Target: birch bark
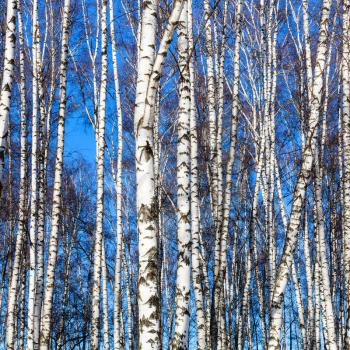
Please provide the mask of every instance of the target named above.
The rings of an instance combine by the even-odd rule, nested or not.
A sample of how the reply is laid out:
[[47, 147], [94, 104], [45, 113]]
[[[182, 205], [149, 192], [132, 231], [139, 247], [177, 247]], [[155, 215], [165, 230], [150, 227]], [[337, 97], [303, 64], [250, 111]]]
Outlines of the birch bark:
[[313, 319], [311, 311], [313, 310], [313, 305], [312, 301], [313, 297], [312, 282], [312, 278], [311, 261], [310, 257], [309, 238], [308, 227], [307, 212], [305, 215], [305, 222], [303, 236], [303, 244], [305, 263], [306, 276], [307, 290], [307, 303], [308, 307], [307, 311], [307, 334], [308, 336], [305, 342], [307, 346], [314, 343], [312, 327]]
[[185, 1], [178, 23], [178, 45], [180, 78], [179, 103], [177, 133], [177, 211], [177, 235], [178, 251], [175, 300], [176, 307], [175, 314], [175, 326], [174, 335], [172, 341], [172, 349], [188, 349], [188, 343], [189, 311], [190, 287], [190, 237], [191, 233], [190, 222], [190, 105], [191, 101], [188, 62], [189, 58], [188, 39], [188, 14], [187, 1]]
[[32, 19], [32, 35], [33, 39], [32, 50], [33, 74], [32, 83], [32, 138], [31, 161], [31, 185], [30, 208], [30, 221], [29, 244], [29, 260], [30, 264], [29, 281], [27, 325], [28, 329], [27, 338], [27, 349], [32, 350], [34, 347], [34, 315], [35, 293], [36, 267], [36, 251], [35, 246], [36, 242], [37, 222], [37, 201], [38, 197], [37, 190], [37, 156], [39, 139], [38, 126], [38, 69], [37, 65], [38, 61], [37, 55], [38, 53], [37, 46], [39, 41], [38, 16], [38, 5], [37, 0], [33, 0]]
[[49, 244], [49, 253], [47, 270], [46, 275], [46, 283], [42, 309], [41, 314], [40, 345], [40, 349], [43, 350], [50, 348], [51, 319], [52, 309], [52, 302], [54, 287], [56, 262], [57, 258], [59, 225], [61, 205], [62, 187], [62, 173], [63, 165], [64, 143], [64, 129], [65, 123], [66, 99], [67, 65], [69, 30], [70, 0], [65, 0], [63, 9], [62, 38], [60, 72], [60, 82], [59, 91], [60, 97], [58, 123], [56, 157], [53, 196], [51, 234]]
[[139, 240], [138, 244], [139, 260], [138, 292], [139, 330], [139, 349], [159, 349], [161, 345], [160, 328], [160, 306], [158, 273], [157, 269], [158, 257], [158, 235], [156, 230], [158, 217], [157, 199], [155, 189], [154, 154], [153, 126], [154, 118], [154, 110], [162, 66], [172, 39], [174, 30], [179, 18], [183, 5], [183, 1], [176, 1], [169, 18], [168, 24], [161, 40], [157, 56], [155, 56], [158, 0], [147, 0], [143, 5], [137, 79], [134, 124], [136, 144], [136, 181], [137, 223]]
[[317, 153], [316, 151], [315, 162], [315, 181], [314, 185], [315, 197], [315, 213], [318, 238], [318, 251], [320, 270], [321, 282], [323, 289], [322, 297], [324, 298], [323, 307], [323, 311], [326, 323], [325, 326], [327, 331], [326, 346], [330, 349], [335, 349], [337, 348], [335, 332], [334, 317], [330, 286], [328, 267], [326, 248], [325, 233], [323, 213], [322, 202], [322, 190], [321, 177]]
[[158, 290], [157, 251], [157, 243], [156, 222], [157, 218], [154, 182], [153, 137], [152, 130], [143, 126], [146, 98], [145, 94], [149, 81], [149, 77], [152, 71], [155, 53], [158, 0], [149, 0], [144, 3], [142, 14], [139, 53], [134, 122], [136, 145], [136, 173], [137, 195], [137, 220], [139, 243], [138, 307], [139, 311], [139, 348], [143, 350], [148, 349], [160, 349], [160, 310]]
[[0, 197], [2, 192], [2, 181], [7, 138], [8, 130], [11, 95], [12, 91], [15, 51], [16, 33], [16, 20], [17, 0], [7, 0], [6, 26], [5, 39], [4, 64], [1, 88], [0, 103]]
[[119, 82], [117, 58], [117, 50], [115, 37], [114, 20], [114, 14], [113, 1], [109, 0], [109, 16], [110, 20], [109, 24], [110, 30], [112, 49], [113, 74], [114, 80], [115, 93], [118, 124], [118, 141], [117, 164], [117, 173], [115, 177], [116, 195], [117, 224], [116, 233], [116, 239], [117, 243], [116, 254], [115, 277], [114, 294], [114, 350], [120, 350], [120, 321], [121, 317], [120, 306], [120, 284], [121, 262], [123, 231], [122, 222], [122, 166], [123, 144], [123, 136], [122, 113], [120, 93]]
[[102, 258], [101, 256], [102, 264], [102, 294], [103, 316], [103, 347], [105, 350], [109, 350], [109, 331], [108, 310], [108, 291], [107, 286], [108, 280], [106, 260], [105, 247], [104, 240], [103, 238], [102, 247]]
[[[44, 286], [44, 247], [45, 213], [46, 178], [45, 159], [44, 161], [46, 141], [45, 128], [46, 115], [44, 105], [44, 100], [43, 81], [41, 60], [40, 33], [39, 19], [35, 18], [38, 22], [36, 26], [37, 30], [37, 39], [34, 44], [34, 48], [36, 51], [36, 60], [38, 95], [38, 100], [40, 116], [39, 121], [38, 155], [37, 159], [38, 177], [38, 188], [37, 225], [36, 248], [36, 273], [35, 290], [34, 313], [34, 349], [39, 349], [40, 318]], [[44, 40], [43, 44], [44, 48], [46, 44]]]
[[239, 90], [240, 68], [240, 50], [241, 40], [242, 20], [241, 16], [242, 0], [238, 0], [235, 17], [236, 23], [235, 41], [233, 71], [234, 71], [232, 95], [232, 103], [230, 139], [230, 146], [226, 169], [226, 185], [224, 194], [222, 233], [221, 240], [220, 261], [221, 277], [225, 275], [227, 264], [227, 246], [229, 223], [230, 215], [232, 184], [232, 178], [234, 157], [236, 142], [236, 135], [239, 111], [239, 96], [238, 94]]
[[295, 289], [296, 298], [297, 304], [298, 318], [299, 330], [301, 335], [300, 339], [301, 337], [302, 348], [306, 349], [305, 343], [307, 338], [306, 337], [306, 331], [304, 315], [302, 300], [302, 297], [300, 288], [300, 284], [298, 279], [297, 274], [295, 263], [293, 263], [292, 266], [292, 277]]
[[219, 270], [220, 260], [220, 239], [218, 227], [218, 207], [217, 202], [218, 184], [217, 153], [217, 119], [215, 107], [215, 73], [214, 69], [215, 63], [213, 47], [211, 16], [212, 12], [210, 8], [209, 0], [204, 0], [205, 37], [206, 53], [205, 58], [206, 62], [206, 74], [207, 90], [209, 134], [208, 132], [209, 151], [208, 177], [210, 192], [211, 208], [213, 224], [213, 231], [215, 235], [214, 250], [214, 285], [215, 291], [214, 291], [211, 315], [211, 327], [215, 343], [218, 331], [218, 310], [217, 310], [219, 299], [220, 290], [218, 287], [217, 278]]
[[198, 350], [206, 350], [206, 329], [204, 309], [204, 301], [201, 280], [202, 275], [200, 259], [200, 244], [199, 240], [200, 228], [200, 221], [199, 210], [200, 212], [198, 189], [198, 140], [196, 120], [195, 82], [194, 69], [194, 58], [193, 31], [192, 4], [192, 0], [188, 0], [188, 42], [190, 55], [189, 60], [190, 97], [191, 98], [190, 111], [190, 166], [191, 174], [190, 178], [191, 200], [191, 204], [190, 208], [191, 214], [191, 224], [192, 244], [191, 251], [192, 273], [192, 281], [195, 295], [196, 313], [197, 342]]
[[[23, 250], [25, 227], [26, 197], [26, 190], [27, 150], [26, 143], [27, 141], [26, 100], [25, 75], [24, 70], [24, 54], [23, 31], [21, 7], [20, 1], [17, 1], [17, 7], [18, 27], [20, 51], [20, 122], [21, 126], [20, 153], [20, 182], [19, 205], [18, 226], [12, 271], [12, 275], [8, 291], [7, 312], [6, 335], [6, 347], [10, 350], [14, 350], [15, 330], [15, 308], [17, 297], [17, 285], [20, 278], [21, 258], [21, 253]], [[24, 308], [23, 302], [22, 304], [21, 308]]]
[[94, 268], [93, 279], [92, 302], [91, 338], [90, 343], [91, 350], [97, 350], [99, 347], [99, 343], [100, 294], [101, 272], [101, 263], [103, 244], [103, 225], [104, 203], [104, 164], [105, 142], [105, 128], [106, 106], [107, 69], [108, 62], [107, 61], [107, 0], [102, 0], [101, 15], [101, 35], [102, 39], [101, 48], [101, 62], [102, 66], [101, 73], [101, 78], [99, 96], [98, 114], [96, 139], [97, 147], [97, 158], [96, 162], [97, 174], [97, 189], [96, 212], [96, 227], [94, 247]]

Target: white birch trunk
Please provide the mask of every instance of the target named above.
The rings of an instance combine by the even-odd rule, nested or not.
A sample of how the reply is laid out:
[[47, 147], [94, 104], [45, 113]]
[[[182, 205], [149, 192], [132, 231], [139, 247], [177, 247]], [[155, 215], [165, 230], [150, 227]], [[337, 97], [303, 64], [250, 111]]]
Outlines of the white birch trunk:
[[192, 4], [192, 0], [188, 0], [188, 33], [189, 51], [190, 55], [189, 60], [190, 96], [191, 97], [190, 114], [190, 150], [191, 158], [190, 162], [191, 170], [191, 222], [192, 244], [191, 251], [192, 273], [192, 281], [195, 295], [196, 313], [197, 342], [198, 350], [206, 350], [206, 331], [203, 293], [201, 283], [201, 278], [202, 274], [200, 260], [200, 244], [199, 240], [200, 228], [200, 219], [199, 210], [200, 212], [198, 189], [198, 140], [196, 120], [195, 82], [194, 69], [194, 55], [193, 34]]
[[[27, 165], [27, 154], [26, 143], [27, 133], [26, 128], [27, 124], [26, 119], [26, 90], [25, 85], [24, 62], [23, 31], [22, 19], [20, 1], [18, 1], [18, 26], [20, 50], [20, 112], [21, 134], [20, 145], [21, 143], [20, 168], [20, 182], [19, 205], [18, 226], [11, 279], [8, 290], [7, 312], [6, 335], [6, 348], [10, 350], [14, 350], [15, 330], [15, 309], [17, 298], [17, 286], [20, 276], [21, 254], [23, 248], [25, 229], [26, 195], [26, 185], [27, 181], [26, 177]], [[22, 303], [22, 309], [25, 307]]]
[[[219, 58], [217, 80], [218, 100], [217, 133], [217, 164], [218, 174], [217, 203], [217, 220], [220, 226], [222, 222], [223, 208], [223, 163], [222, 140], [223, 132], [222, 132], [224, 112], [224, 70], [225, 66], [226, 44], [226, 29], [228, 6], [228, 1], [224, 0], [223, 9], [223, 16], [221, 34], [220, 56]], [[215, 45], [215, 51], [218, 51], [217, 45]], [[216, 44], [218, 41], [217, 37]], [[216, 21], [214, 21], [215, 26]]]
[[34, 315], [35, 293], [36, 267], [36, 253], [35, 249], [37, 225], [37, 201], [38, 197], [37, 190], [37, 155], [39, 138], [38, 127], [38, 69], [37, 65], [38, 61], [37, 56], [38, 53], [37, 46], [39, 38], [38, 23], [38, 5], [37, 0], [33, 0], [32, 28], [32, 35], [33, 39], [32, 50], [33, 74], [32, 83], [32, 138], [31, 161], [31, 185], [30, 208], [30, 221], [29, 244], [29, 260], [30, 264], [29, 279], [28, 307], [27, 320], [27, 325], [28, 329], [27, 336], [27, 349], [30, 350], [34, 349]]
[[312, 95], [313, 77], [312, 63], [311, 56], [311, 40], [309, 30], [309, 25], [308, 4], [309, 0], [302, 0], [303, 27], [304, 41], [305, 48], [306, 68], [307, 84], [308, 99], [310, 103], [313, 97]]
[[307, 313], [307, 334], [306, 345], [313, 344], [314, 340], [313, 337], [314, 335], [312, 330], [313, 326], [313, 319], [312, 315], [313, 305], [312, 301], [313, 299], [312, 282], [312, 278], [311, 261], [310, 257], [309, 238], [308, 229], [307, 212], [305, 215], [305, 222], [303, 236], [303, 243], [305, 263], [306, 276], [307, 290], [307, 306], [308, 304]]
[[121, 258], [122, 250], [121, 252], [122, 246], [121, 242], [122, 238], [120, 234], [117, 239], [115, 272], [114, 287], [114, 344], [114, 349], [117, 350], [121, 348], [121, 341], [122, 335], [120, 331], [121, 323], [121, 318], [120, 297], [120, 293], [121, 271]]
[[239, 0], [237, 4], [236, 13], [236, 25], [234, 56], [233, 71], [234, 71], [232, 95], [232, 111], [231, 118], [230, 143], [229, 151], [226, 170], [226, 185], [224, 193], [223, 208], [223, 216], [221, 243], [220, 260], [221, 276], [225, 276], [227, 264], [227, 245], [230, 215], [232, 182], [232, 177], [236, 140], [236, 134], [239, 110], [239, 98], [238, 94], [239, 90], [240, 68], [240, 61], [241, 29], [241, 16], [242, 0]]
[[158, 242], [157, 225], [158, 215], [157, 200], [155, 190], [154, 163], [153, 116], [161, 70], [177, 23], [183, 6], [183, 1], [179, 0], [175, 2], [166, 29], [162, 38], [157, 56], [155, 57], [158, 0], [148, 0], [143, 6], [137, 80], [136, 91], [136, 99], [134, 117], [134, 124], [136, 143], [136, 180], [137, 188], [136, 193], [137, 211], [139, 266], [138, 289], [139, 343], [143, 350], [148, 349], [159, 349], [161, 345], [160, 328], [160, 309], [159, 286], [157, 266], [158, 262]]
[[103, 239], [102, 248], [102, 294], [103, 316], [103, 347], [105, 350], [109, 350], [109, 332], [108, 311], [108, 293], [107, 284], [108, 282], [107, 277], [108, 279], [106, 263], [105, 248], [104, 241]]
[[49, 246], [48, 266], [47, 267], [45, 291], [41, 313], [40, 336], [40, 349], [43, 350], [49, 349], [50, 345], [51, 324], [52, 304], [55, 276], [55, 270], [57, 257], [59, 224], [61, 207], [62, 177], [64, 146], [64, 131], [66, 104], [67, 59], [68, 53], [69, 25], [70, 0], [65, 0], [63, 9], [62, 40], [60, 70], [60, 82], [59, 91], [60, 97], [58, 123], [56, 157], [54, 181], [53, 197], [51, 231]]
[[305, 324], [304, 311], [302, 301], [302, 296], [301, 291], [300, 284], [297, 273], [295, 263], [293, 263], [292, 266], [292, 277], [295, 289], [295, 292], [297, 304], [298, 317], [299, 331], [301, 336], [302, 348], [306, 348], [305, 343], [307, 339], [306, 336], [306, 329]]
[[328, 335], [325, 340], [326, 349], [337, 349], [334, 320], [334, 316], [331, 293], [330, 286], [329, 276], [326, 247], [325, 234], [324, 221], [322, 203], [322, 189], [319, 164], [316, 153], [315, 168], [316, 176], [314, 185], [315, 197], [315, 213], [318, 238], [318, 253], [320, 268], [321, 283], [323, 292], [322, 294], [323, 300], [323, 313], [325, 320], [324, 326]]
[[263, 156], [264, 144], [264, 131], [262, 131], [261, 140], [261, 145], [258, 156], [257, 155], [258, 160], [255, 172], [256, 172], [256, 180], [255, 184], [253, 200], [252, 217], [253, 224], [252, 225], [252, 250], [254, 261], [255, 285], [256, 283], [259, 306], [259, 314], [261, 321], [261, 330], [264, 347], [265, 348], [267, 342], [265, 312], [263, 293], [262, 284], [260, 280], [259, 268], [258, 263], [258, 255], [256, 243], [257, 239], [257, 222], [258, 220], [257, 215], [259, 195], [261, 184], [262, 160]]
[[127, 319], [128, 329], [127, 333], [128, 341], [128, 347], [129, 349], [133, 349], [133, 336], [132, 329], [133, 331], [132, 325], [133, 327], [132, 316], [132, 309], [131, 300], [130, 283], [129, 284], [130, 277], [130, 271], [129, 271], [126, 259], [126, 251], [124, 246], [124, 242], [122, 240], [121, 244], [122, 254], [122, 264], [124, 272], [125, 280], [126, 291], [127, 305]]
[[2, 181], [4, 165], [4, 161], [6, 148], [8, 130], [10, 106], [13, 81], [14, 60], [15, 54], [16, 30], [16, 18], [17, 0], [7, 0], [6, 26], [5, 39], [4, 62], [0, 100], [0, 197], [2, 192]]
[[180, 79], [179, 102], [177, 133], [177, 211], [177, 235], [178, 251], [175, 300], [176, 307], [175, 314], [175, 328], [171, 346], [172, 349], [188, 349], [189, 308], [190, 290], [190, 241], [191, 237], [190, 214], [190, 109], [191, 105], [190, 86], [188, 64], [188, 14], [187, 1], [185, 1], [178, 24], [178, 44]]
[[[19, 333], [17, 338], [18, 340], [18, 349], [24, 349], [25, 329], [25, 306], [26, 286], [26, 272], [24, 267], [25, 263], [22, 262], [22, 267], [21, 288], [20, 300], [21, 306], [21, 311], [19, 315], [19, 329], [17, 333]], [[24, 261], [27, 259], [23, 259]]]
[[137, 219], [139, 242], [138, 306], [139, 318], [139, 339], [140, 349], [160, 349], [160, 323], [158, 286], [157, 255], [157, 240], [155, 207], [156, 203], [154, 183], [153, 140], [152, 130], [143, 126], [147, 87], [149, 83], [149, 77], [152, 71], [155, 53], [158, 0], [146, 1], [142, 11], [141, 34], [139, 49], [138, 72], [136, 91], [135, 118], [136, 157], [137, 211]]
[[97, 158], [96, 162], [97, 172], [97, 191], [96, 214], [96, 227], [94, 247], [94, 268], [93, 279], [92, 302], [92, 310], [91, 331], [90, 348], [93, 350], [97, 350], [99, 347], [99, 342], [100, 294], [101, 272], [101, 263], [103, 244], [103, 223], [104, 201], [104, 163], [105, 141], [105, 128], [106, 106], [107, 67], [107, 0], [102, 0], [101, 19], [101, 34], [102, 38], [101, 51], [101, 65], [102, 65], [99, 97], [98, 114], [96, 139], [97, 147]]
[[[44, 155], [45, 157], [45, 152], [46, 138], [44, 134], [46, 114], [44, 107], [44, 101], [43, 82], [41, 61], [40, 32], [39, 19], [36, 17], [37, 23], [37, 31], [36, 35], [37, 39], [34, 44], [34, 48], [36, 51], [36, 65], [37, 73], [38, 95], [39, 109], [40, 113], [39, 124], [38, 153], [38, 185], [38, 197], [37, 220], [36, 254], [36, 273], [35, 290], [34, 313], [34, 349], [39, 349], [40, 317], [42, 304], [44, 276], [44, 243], [45, 199], [46, 189], [45, 182], [46, 174]], [[43, 44], [45, 47], [45, 42]]]
[[[217, 155], [217, 119], [215, 107], [215, 85], [214, 58], [212, 32], [211, 17], [211, 12], [209, 0], [204, 0], [205, 33], [206, 53], [206, 71], [207, 93], [208, 116], [209, 130], [208, 137], [210, 157], [208, 167], [208, 178], [210, 193], [211, 206], [213, 225], [213, 231], [215, 235], [214, 252], [214, 285], [216, 287], [220, 261], [220, 237], [218, 227], [218, 208], [217, 204], [218, 182]], [[214, 301], [212, 311], [212, 326], [216, 335], [217, 331], [217, 325], [218, 321], [216, 313], [217, 304], [219, 301], [220, 288], [216, 288], [215, 289], [213, 299]]]
[[239, 316], [238, 328], [238, 332], [237, 349], [239, 350], [243, 350], [245, 342], [245, 337], [248, 333], [249, 329], [247, 323], [245, 325], [243, 329], [244, 322], [248, 316], [249, 312], [248, 308], [249, 300], [249, 293], [251, 277], [251, 259], [248, 248], [246, 254], [246, 277], [244, 285], [243, 296], [241, 306], [241, 312]]
[[315, 260], [314, 271], [314, 281], [315, 297], [314, 318], [314, 329], [315, 343], [315, 347], [316, 349], [320, 349], [320, 343], [321, 345], [320, 336], [320, 286], [320, 282], [319, 265], [317, 257]]

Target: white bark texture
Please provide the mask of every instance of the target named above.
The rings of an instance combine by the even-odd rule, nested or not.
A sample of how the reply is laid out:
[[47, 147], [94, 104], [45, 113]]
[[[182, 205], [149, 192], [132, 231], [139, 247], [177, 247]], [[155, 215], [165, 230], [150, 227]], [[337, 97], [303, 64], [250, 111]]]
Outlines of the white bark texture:
[[154, 147], [153, 132], [154, 110], [161, 71], [171, 40], [183, 6], [183, 1], [176, 1], [169, 18], [168, 24], [162, 37], [156, 58], [155, 53], [158, 1], [149, 0], [143, 3], [143, 7], [137, 81], [136, 90], [136, 99], [134, 117], [134, 124], [136, 144], [136, 177], [137, 191], [136, 195], [137, 209], [137, 221], [139, 241], [138, 243], [139, 263], [138, 294], [139, 338], [140, 349], [160, 349], [160, 315], [159, 286], [157, 266], [158, 260], [158, 242], [157, 225], [158, 215], [157, 200], [155, 190], [154, 165]]
[[98, 113], [96, 133], [97, 153], [96, 167], [97, 169], [97, 188], [96, 211], [96, 223], [94, 249], [94, 266], [93, 279], [92, 302], [91, 338], [90, 343], [90, 348], [93, 350], [97, 350], [99, 347], [100, 315], [100, 300], [101, 268], [101, 264], [103, 244], [103, 225], [104, 203], [104, 170], [105, 136], [106, 101], [107, 73], [107, 68], [108, 64], [107, 59], [107, 0], [102, 0], [101, 13], [101, 63], [102, 67], [101, 72], [101, 78], [99, 96]]
[[200, 232], [200, 207], [198, 189], [198, 139], [196, 119], [195, 83], [194, 66], [193, 26], [192, 9], [192, 0], [188, 0], [188, 35], [189, 55], [190, 53], [189, 62], [190, 96], [191, 100], [190, 111], [190, 149], [191, 189], [191, 205], [190, 209], [191, 213], [191, 225], [192, 245], [191, 253], [192, 281], [195, 295], [196, 313], [197, 345], [199, 350], [206, 350], [206, 323], [204, 311], [204, 301], [202, 287], [202, 276], [203, 276], [200, 259], [200, 242], [199, 238]]
[[8, 291], [7, 312], [6, 335], [6, 347], [10, 350], [14, 350], [15, 346], [15, 312], [17, 297], [17, 286], [21, 273], [21, 253], [23, 249], [23, 244], [25, 240], [25, 222], [26, 200], [26, 186], [27, 154], [26, 139], [27, 135], [26, 128], [27, 123], [26, 118], [26, 90], [25, 85], [24, 62], [23, 35], [23, 28], [20, 1], [18, 1], [18, 6], [17, 10], [20, 51], [20, 92], [21, 104], [20, 108], [21, 128], [20, 175], [19, 211], [18, 226], [12, 272], [10, 285]]
[[2, 192], [2, 182], [4, 166], [4, 162], [7, 140], [10, 108], [13, 80], [14, 62], [16, 38], [16, 20], [17, 0], [7, 0], [5, 43], [3, 72], [1, 88], [0, 103], [0, 197]]
[[160, 349], [160, 308], [158, 291], [157, 250], [157, 240], [156, 223], [157, 215], [154, 182], [153, 141], [152, 130], [144, 126], [144, 115], [146, 100], [145, 94], [153, 67], [155, 52], [157, 17], [157, 0], [149, 0], [143, 3], [141, 26], [141, 34], [139, 50], [138, 71], [136, 90], [136, 97], [134, 117], [134, 122], [136, 145], [136, 176], [137, 192], [136, 196], [137, 202], [137, 217], [139, 256], [138, 297], [139, 327], [139, 342], [141, 350], [154, 349]]
[[37, 56], [38, 54], [37, 45], [39, 44], [38, 13], [38, 5], [37, 0], [33, 0], [32, 21], [32, 35], [33, 39], [32, 50], [33, 72], [32, 85], [32, 137], [31, 160], [31, 178], [30, 213], [29, 251], [30, 270], [29, 275], [28, 309], [27, 318], [27, 325], [28, 329], [27, 338], [27, 349], [30, 350], [34, 349], [34, 316], [35, 294], [36, 266], [36, 251], [35, 247], [36, 243], [37, 221], [37, 201], [38, 197], [37, 188], [37, 154], [39, 141], [38, 118], [38, 60]]
[[188, 348], [189, 307], [190, 295], [190, 250], [191, 246], [190, 207], [190, 109], [191, 105], [190, 86], [188, 63], [189, 58], [188, 35], [188, 14], [187, 1], [185, 1], [178, 24], [178, 42], [179, 64], [180, 75], [179, 102], [177, 132], [177, 237], [178, 251], [175, 300], [176, 307], [175, 314], [175, 328], [171, 348], [178, 350]]
[[225, 275], [227, 266], [227, 243], [229, 230], [230, 208], [231, 208], [232, 176], [236, 142], [236, 135], [239, 111], [239, 94], [238, 96], [239, 89], [240, 67], [241, 32], [242, 28], [241, 21], [242, 21], [241, 16], [242, 0], [238, 0], [235, 17], [236, 22], [235, 43], [234, 53], [233, 72], [234, 76], [232, 94], [232, 110], [231, 121], [230, 142], [230, 146], [226, 169], [226, 185], [224, 193], [223, 208], [223, 213], [222, 218], [223, 218], [220, 249], [220, 273], [221, 279], [218, 280], [220, 284]]
[[[114, 293], [114, 349], [119, 350], [121, 346], [121, 340], [120, 324], [121, 320], [120, 299], [121, 264], [122, 244], [123, 235], [122, 218], [122, 166], [123, 144], [123, 136], [122, 113], [120, 93], [119, 82], [117, 58], [117, 50], [115, 37], [114, 20], [114, 14], [113, 1], [109, 0], [109, 15], [110, 21], [109, 23], [112, 47], [113, 76], [114, 80], [115, 93], [117, 113], [118, 123], [118, 140], [117, 163], [117, 173], [113, 177], [115, 182], [116, 192], [117, 227], [116, 228], [116, 259], [115, 270]], [[112, 165], [112, 169], [114, 172], [114, 168]]]
[[109, 331], [108, 310], [108, 290], [107, 286], [108, 282], [108, 272], [106, 262], [106, 257], [104, 240], [103, 239], [102, 250], [102, 294], [103, 316], [103, 347], [105, 350], [109, 350], [110, 346], [109, 345]]
[[61, 207], [63, 158], [64, 150], [64, 133], [66, 106], [66, 91], [68, 54], [69, 22], [70, 0], [65, 0], [63, 10], [61, 58], [60, 65], [60, 81], [59, 90], [60, 98], [58, 122], [57, 137], [56, 159], [55, 168], [52, 213], [51, 234], [49, 244], [49, 248], [48, 265], [46, 271], [46, 280], [42, 311], [41, 310], [40, 341], [40, 350], [49, 349], [50, 345], [51, 320], [53, 296], [58, 245], [58, 238], [60, 214]]

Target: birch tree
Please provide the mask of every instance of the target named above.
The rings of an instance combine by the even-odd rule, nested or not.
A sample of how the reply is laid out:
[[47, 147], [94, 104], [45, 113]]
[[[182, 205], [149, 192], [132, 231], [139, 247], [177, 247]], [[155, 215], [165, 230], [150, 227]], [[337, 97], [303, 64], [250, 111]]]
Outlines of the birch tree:
[[38, 47], [39, 43], [38, 12], [38, 5], [37, 0], [33, 1], [32, 20], [32, 35], [33, 39], [32, 50], [33, 72], [32, 85], [32, 136], [31, 159], [31, 179], [30, 214], [29, 252], [30, 269], [29, 278], [28, 306], [27, 325], [28, 323], [27, 348], [29, 350], [34, 348], [34, 316], [35, 294], [36, 266], [36, 243], [37, 221], [37, 202], [38, 198], [37, 187], [37, 155], [39, 138], [38, 121]]
[[156, 93], [164, 60], [183, 6], [183, 1], [176, 1], [169, 18], [168, 25], [163, 35], [157, 55], [155, 55], [157, 1], [148, 1], [143, 8], [141, 27], [140, 49], [138, 63], [134, 120], [136, 147], [136, 192], [139, 259], [138, 298], [139, 326], [139, 343], [142, 349], [160, 349], [160, 309], [158, 289], [159, 285], [157, 269], [158, 253], [156, 226], [157, 212], [154, 177], [154, 165], [153, 116]]
[[206, 322], [204, 312], [204, 298], [201, 283], [201, 279], [203, 275], [201, 266], [200, 251], [200, 213], [198, 187], [198, 137], [196, 119], [195, 83], [194, 66], [194, 60], [193, 29], [192, 1], [188, 0], [188, 49], [190, 54], [189, 61], [190, 99], [190, 174], [191, 203], [190, 207], [191, 217], [191, 235], [192, 240], [191, 253], [192, 281], [195, 295], [196, 313], [197, 339], [197, 345], [199, 350], [205, 350], [209, 331]]
[[152, 131], [144, 126], [145, 95], [149, 82], [149, 77], [152, 71], [155, 54], [156, 35], [157, 1], [148, 1], [143, 7], [141, 23], [141, 33], [137, 77], [135, 111], [134, 115], [135, 119], [134, 123], [136, 146], [136, 172], [137, 192], [136, 196], [137, 204], [137, 220], [139, 240], [139, 267], [138, 290], [139, 320], [139, 343], [142, 349], [160, 349], [160, 320], [159, 307], [157, 263], [157, 234], [155, 230], [156, 224], [154, 189], [153, 144], [153, 138]]
[[57, 136], [56, 158], [53, 197], [51, 233], [49, 245], [49, 252], [48, 265], [46, 275], [46, 282], [41, 319], [40, 342], [40, 349], [48, 349], [50, 345], [50, 341], [52, 306], [52, 302], [54, 286], [56, 261], [57, 260], [59, 224], [61, 207], [62, 175], [64, 147], [64, 129], [65, 123], [66, 101], [67, 70], [68, 56], [69, 21], [70, 9], [70, 0], [65, 0], [63, 9], [62, 28], [62, 41], [61, 52], [60, 75], [60, 82], [59, 91], [60, 95], [59, 114]]
[[16, 20], [17, 0], [8, 0], [6, 3], [7, 7], [6, 18], [5, 47], [4, 56], [4, 63], [2, 79], [0, 102], [0, 196], [2, 192], [2, 180], [3, 176], [4, 162], [7, 139], [9, 119], [10, 108], [13, 79], [14, 64], [16, 37]]
[[104, 204], [104, 164], [105, 142], [105, 129], [106, 107], [107, 64], [108, 66], [107, 57], [107, 0], [102, 0], [101, 17], [101, 32], [102, 36], [101, 53], [101, 65], [102, 63], [100, 90], [99, 97], [98, 114], [96, 139], [97, 147], [97, 192], [96, 215], [96, 224], [94, 248], [94, 272], [93, 279], [92, 302], [91, 342], [91, 349], [97, 350], [99, 347], [99, 336], [100, 300], [101, 266], [103, 242], [103, 226]]
[[[14, 350], [15, 330], [15, 307], [18, 296], [17, 295], [17, 286], [21, 276], [21, 254], [25, 240], [25, 227], [26, 195], [26, 186], [27, 182], [26, 178], [27, 162], [27, 132], [26, 97], [24, 51], [23, 28], [22, 19], [21, 4], [18, 0], [17, 7], [17, 11], [20, 53], [20, 98], [21, 102], [20, 109], [21, 133], [20, 148], [20, 184], [18, 226], [13, 264], [11, 281], [8, 292], [7, 311], [8, 312], [6, 330], [6, 347], [10, 350]], [[24, 308], [22, 302], [22, 310]]]
[[190, 105], [191, 101], [188, 63], [189, 59], [188, 40], [188, 6], [185, 0], [178, 24], [178, 41], [179, 63], [180, 76], [178, 124], [177, 129], [177, 201], [178, 210], [177, 217], [178, 264], [177, 268], [175, 302], [176, 304], [175, 319], [175, 329], [172, 344], [172, 349], [188, 349], [188, 343], [189, 310], [190, 288], [190, 237], [191, 233], [190, 222], [190, 137], [189, 133], [190, 129]]

